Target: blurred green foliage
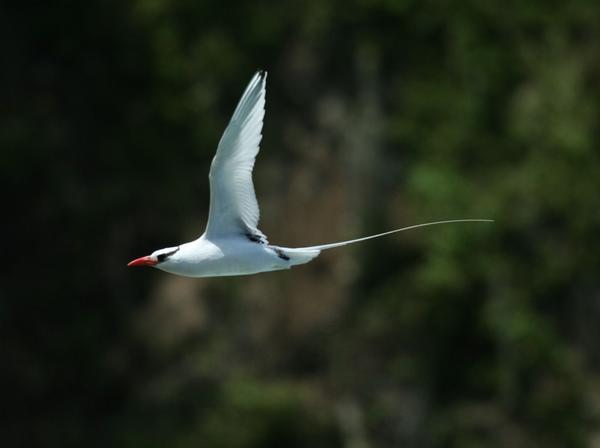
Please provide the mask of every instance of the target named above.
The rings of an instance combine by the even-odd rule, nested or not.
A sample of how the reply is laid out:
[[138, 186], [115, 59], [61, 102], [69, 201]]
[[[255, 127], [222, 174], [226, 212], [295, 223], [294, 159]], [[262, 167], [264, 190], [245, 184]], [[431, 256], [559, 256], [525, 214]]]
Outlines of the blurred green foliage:
[[[1, 446], [241, 447], [575, 447], [598, 445], [600, 341], [599, 205], [600, 3], [584, 0], [565, 2], [464, 2], [393, 0], [237, 2], [155, 0], [11, 3], [0, 6], [0, 158], [5, 234], [0, 311], [2, 409]], [[130, 272], [123, 266], [133, 256], [199, 235], [208, 207], [207, 170], [218, 139], [246, 82], [259, 67], [270, 71], [265, 135], [255, 177], [263, 210], [263, 228], [274, 243], [308, 245], [435, 219], [476, 217], [497, 219], [495, 224], [439, 227], [380, 240], [323, 256], [312, 264], [287, 272], [240, 279], [180, 280], [155, 271]]]

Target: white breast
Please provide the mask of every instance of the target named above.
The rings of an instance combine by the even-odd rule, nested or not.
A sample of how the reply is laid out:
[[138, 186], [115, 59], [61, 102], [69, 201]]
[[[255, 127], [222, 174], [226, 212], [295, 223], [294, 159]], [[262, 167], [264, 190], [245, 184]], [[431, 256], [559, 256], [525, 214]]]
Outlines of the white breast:
[[195, 241], [182, 245], [177, 253], [167, 261], [156, 266], [157, 268], [167, 272], [190, 277], [201, 277], [242, 275], [290, 268], [290, 263], [277, 255], [269, 246], [250, 241], [243, 237], [230, 238], [212, 241], [203, 237]]

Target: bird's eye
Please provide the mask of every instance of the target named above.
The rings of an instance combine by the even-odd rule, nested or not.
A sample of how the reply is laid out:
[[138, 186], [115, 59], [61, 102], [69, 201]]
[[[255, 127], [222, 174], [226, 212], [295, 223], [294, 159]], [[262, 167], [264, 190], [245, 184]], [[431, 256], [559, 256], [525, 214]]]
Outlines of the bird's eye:
[[158, 262], [164, 262], [167, 258], [175, 253], [179, 250], [179, 247], [178, 247], [173, 250], [169, 252], [159, 254], [157, 257]]

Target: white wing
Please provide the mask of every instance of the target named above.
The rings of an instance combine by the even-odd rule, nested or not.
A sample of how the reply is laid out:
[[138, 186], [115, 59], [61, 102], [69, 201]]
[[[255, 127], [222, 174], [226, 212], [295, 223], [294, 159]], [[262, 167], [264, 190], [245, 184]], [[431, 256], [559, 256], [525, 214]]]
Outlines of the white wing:
[[210, 182], [210, 205], [208, 222], [205, 234], [209, 238], [220, 238], [245, 234], [252, 238], [257, 238], [266, 242], [266, 238], [257, 228], [259, 217], [259, 209], [252, 180], [252, 172], [262, 135], [261, 133], [263, 124], [267, 75], [265, 71], [258, 71], [247, 86], [219, 143], [216, 154], [212, 162], [209, 176]]

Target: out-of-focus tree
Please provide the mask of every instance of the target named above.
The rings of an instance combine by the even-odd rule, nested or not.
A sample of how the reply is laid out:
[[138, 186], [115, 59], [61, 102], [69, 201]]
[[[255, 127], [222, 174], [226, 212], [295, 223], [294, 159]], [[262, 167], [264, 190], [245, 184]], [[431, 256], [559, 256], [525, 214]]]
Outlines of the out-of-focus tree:
[[[4, 262], [0, 316], [2, 412], [0, 442], [3, 446], [352, 447], [588, 446], [597, 440], [600, 299], [597, 180], [600, 152], [596, 141], [600, 92], [600, 4], [583, 0], [557, 4], [538, 2], [424, 2], [406, 1], [235, 2], [155, 0], [93, 2], [15, 3], [0, 6], [0, 176], [4, 198]], [[123, 265], [135, 255], [200, 235], [208, 205], [207, 173], [212, 153], [245, 83], [259, 67], [269, 71], [265, 135], [255, 177], [264, 218], [261, 226], [275, 243], [308, 245], [439, 218], [494, 217], [494, 225], [458, 225], [417, 231], [326, 254], [311, 264], [291, 271], [237, 279], [187, 280], [152, 271], [130, 272]]]

